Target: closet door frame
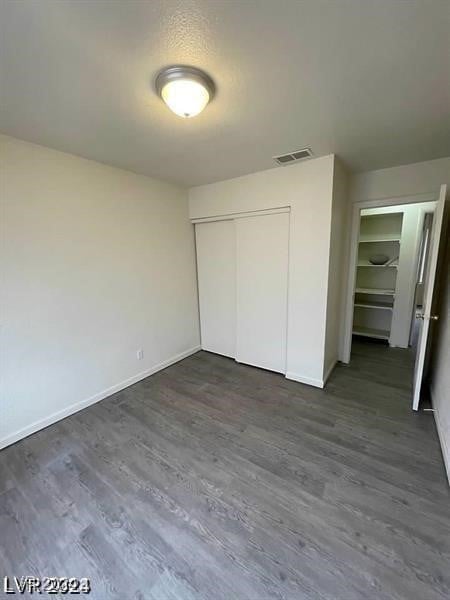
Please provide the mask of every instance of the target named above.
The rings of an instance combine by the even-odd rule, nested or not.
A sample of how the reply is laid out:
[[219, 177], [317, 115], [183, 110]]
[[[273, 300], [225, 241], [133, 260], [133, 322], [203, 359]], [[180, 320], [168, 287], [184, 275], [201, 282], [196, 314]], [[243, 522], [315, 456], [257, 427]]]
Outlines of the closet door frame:
[[349, 244], [347, 249], [348, 253], [347, 263], [348, 267], [345, 295], [342, 318], [343, 324], [343, 330], [340, 335], [340, 342], [339, 361], [349, 365], [351, 357], [352, 332], [354, 303], [354, 295], [356, 284], [356, 276], [358, 253], [359, 231], [361, 210], [366, 209], [427, 202], [437, 201], [438, 193], [422, 193], [419, 194], [358, 201], [349, 206], [348, 214], [351, 227]]
[[[216, 215], [208, 217], [196, 218], [191, 219], [192, 225], [222, 221], [235, 221], [239, 219], [251, 217], [256, 217], [275, 214], [286, 213], [290, 216], [291, 206], [290, 205], [273, 208], [250, 211], [231, 213]], [[282, 374], [285, 374], [287, 369], [287, 364], [289, 337], [289, 295], [290, 273], [290, 241], [291, 237], [290, 233], [291, 225], [291, 220], [289, 217], [288, 232], [288, 254], [287, 277], [286, 304], [286, 338], [284, 359], [285, 361], [285, 368]], [[235, 271], [237, 274], [237, 252], [235, 255]], [[237, 305], [237, 280], [236, 282], [236, 307]], [[236, 356], [233, 357], [236, 361]]]
[[231, 213], [222, 215], [218, 215], [209, 217], [195, 218], [191, 219], [191, 223], [195, 225], [196, 224], [228, 220], [235, 220], [241, 218], [245, 218], [255, 216], [255, 217], [259, 216], [282, 213], [290, 213], [292, 207], [288, 206], [282, 207], [267, 209], [243, 212]]

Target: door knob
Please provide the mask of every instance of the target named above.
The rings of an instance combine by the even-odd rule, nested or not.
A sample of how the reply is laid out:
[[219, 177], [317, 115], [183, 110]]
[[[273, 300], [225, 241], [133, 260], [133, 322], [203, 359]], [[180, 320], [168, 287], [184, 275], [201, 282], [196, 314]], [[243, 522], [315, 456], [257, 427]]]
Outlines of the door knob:
[[438, 315], [431, 315], [428, 317], [427, 317], [422, 313], [416, 313], [415, 318], [418, 319], [425, 320], [423, 319], [427, 318], [430, 320], [438, 321], [439, 317]]

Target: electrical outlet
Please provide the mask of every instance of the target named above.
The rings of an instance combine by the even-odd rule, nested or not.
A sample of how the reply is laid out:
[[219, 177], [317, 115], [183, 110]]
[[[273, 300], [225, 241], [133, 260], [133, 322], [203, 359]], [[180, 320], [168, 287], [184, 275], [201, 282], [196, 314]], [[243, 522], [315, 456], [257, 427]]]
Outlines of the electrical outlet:
[[143, 349], [138, 349], [136, 353], [137, 357], [138, 360], [142, 360], [144, 356], [144, 354]]

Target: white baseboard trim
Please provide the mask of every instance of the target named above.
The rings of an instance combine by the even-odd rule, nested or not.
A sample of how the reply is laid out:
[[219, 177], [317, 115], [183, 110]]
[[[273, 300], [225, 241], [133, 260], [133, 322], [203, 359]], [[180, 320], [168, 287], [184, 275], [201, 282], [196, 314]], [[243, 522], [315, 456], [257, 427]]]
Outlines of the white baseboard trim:
[[[445, 438], [444, 428], [440, 419], [439, 413], [438, 409], [434, 408], [433, 414], [434, 416], [442, 453], [448, 479], [450, 486], [450, 446]], [[433, 392], [431, 387], [430, 392], [432, 401], [432, 405], [435, 406], [433, 399]]]
[[323, 386], [321, 387], [324, 387], [331, 374], [335, 367], [338, 361], [336, 358], [330, 365], [326, 371], [323, 378]]
[[284, 375], [287, 379], [295, 381], [309, 385], [319, 388], [324, 388], [324, 381], [319, 379], [315, 379], [303, 376], [293, 372], [288, 372]]
[[0, 440], [0, 449], [4, 448], [48, 426], [106, 398], [111, 395], [126, 388], [159, 371], [164, 369], [173, 364], [201, 350], [201, 346], [196, 346], [170, 358], [154, 366], [108, 388], [86, 399], [77, 402], [67, 407], [33, 423], [1, 439]]

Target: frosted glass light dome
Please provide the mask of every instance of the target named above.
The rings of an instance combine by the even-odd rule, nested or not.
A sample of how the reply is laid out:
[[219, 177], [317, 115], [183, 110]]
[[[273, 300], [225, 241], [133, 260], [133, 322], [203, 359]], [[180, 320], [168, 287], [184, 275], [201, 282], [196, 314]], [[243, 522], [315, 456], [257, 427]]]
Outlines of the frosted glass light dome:
[[163, 88], [161, 92], [162, 99], [174, 113], [182, 117], [187, 118], [193, 117], [202, 112], [208, 103], [210, 98], [209, 94], [206, 88], [196, 81], [188, 79], [183, 80], [181, 79], [168, 82]]
[[215, 88], [213, 81], [207, 74], [193, 67], [179, 66], [166, 68], [159, 73], [155, 81], [155, 85], [157, 92], [169, 108], [180, 117], [187, 118], [193, 117], [201, 113], [212, 98], [214, 94]]

